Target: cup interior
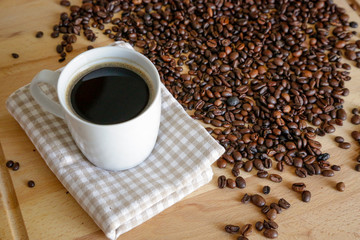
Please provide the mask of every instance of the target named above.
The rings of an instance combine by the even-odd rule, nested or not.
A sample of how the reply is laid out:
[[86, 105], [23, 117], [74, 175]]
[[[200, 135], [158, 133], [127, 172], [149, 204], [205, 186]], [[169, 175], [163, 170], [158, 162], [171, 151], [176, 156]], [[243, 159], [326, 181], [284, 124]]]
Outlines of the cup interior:
[[84, 75], [91, 69], [96, 69], [96, 66], [106, 65], [108, 63], [118, 63], [121, 65], [129, 66], [129, 70], [139, 70], [144, 76], [146, 81], [147, 81], [150, 93], [150, 98], [147, 106], [138, 117], [149, 108], [150, 108], [160, 93], [160, 78], [157, 70], [150, 60], [143, 55], [133, 50], [115, 46], [108, 46], [106, 47], [96, 48], [80, 54], [68, 63], [61, 73], [58, 81], [57, 90], [59, 101], [62, 106], [68, 114], [75, 118], [89, 124], [93, 124], [80, 118], [74, 112], [69, 104], [68, 98], [71, 91], [71, 87]]

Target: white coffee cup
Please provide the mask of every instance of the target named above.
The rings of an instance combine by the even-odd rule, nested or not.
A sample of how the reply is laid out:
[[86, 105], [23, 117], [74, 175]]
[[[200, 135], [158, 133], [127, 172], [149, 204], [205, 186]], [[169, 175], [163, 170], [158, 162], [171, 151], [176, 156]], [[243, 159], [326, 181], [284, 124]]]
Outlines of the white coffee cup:
[[[43, 109], [59, 117], [64, 119], [77, 146], [89, 161], [101, 168], [115, 171], [128, 169], [137, 165], [144, 161], [150, 154], [156, 143], [160, 121], [161, 106], [160, 78], [156, 68], [145, 56], [137, 52], [129, 45], [122, 43], [116, 43], [115, 46], [109, 46], [97, 48], [87, 51], [79, 55], [69, 62], [61, 72], [47, 70], [43, 70], [36, 75], [32, 81], [30, 87], [31, 94]], [[69, 87], [80, 73], [92, 67], [107, 62], [116, 62], [136, 68], [146, 74], [151, 86], [149, 103], [145, 109], [138, 115], [134, 118], [121, 123], [106, 125], [95, 124], [87, 121], [77, 116], [69, 105], [67, 99], [67, 93]], [[46, 83], [55, 87], [60, 104], [50, 99], [41, 89], [38, 83]]]

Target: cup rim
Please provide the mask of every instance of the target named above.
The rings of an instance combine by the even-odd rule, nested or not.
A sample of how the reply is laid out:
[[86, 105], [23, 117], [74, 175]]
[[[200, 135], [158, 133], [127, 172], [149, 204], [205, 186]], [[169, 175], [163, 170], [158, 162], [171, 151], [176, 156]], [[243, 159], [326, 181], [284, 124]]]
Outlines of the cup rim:
[[[129, 124], [135, 121], [143, 116], [147, 112], [152, 108], [155, 103], [160, 96], [161, 89], [160, 88], [161, 80], [158, 71], [153, 63], [145, 56], [134, 49], [130, 49], [122, 47], [116, 46], [105, 46], [103, 47], [95, 48], [82, 53], [73, 58], [73, 59], [62, 68], [61, 68], [56, 71], [61, 71], [57, 85], [57, 93], [59, 101], [61, 105], [65, 112], [73, 118], [82, 123], [90, 126], [99, 127], [104, 127], [104, 128], [108, 127], [124, 125]], [[120, 50], [121, 47], [121, 51], [125, 51], [138, 56], [148, 63], [151, 69], [155, 73], [156, 79], [157, 84], [153, 84], [154, 90], [154, 96], [152, 102], [139, 114], [133, 118], [123, 122], [111, 124], [98, 124], [87, 121], [81, 118], [75, 114], [70, 110], [65, 102], [59, 96], [59, 85], [66, 72], [69, 68], [70, 65], [79, 60], [79, 59], [96, 51], [101, 51], [108, 48]], [[106, 58], [105, 56], [101, 58]]]

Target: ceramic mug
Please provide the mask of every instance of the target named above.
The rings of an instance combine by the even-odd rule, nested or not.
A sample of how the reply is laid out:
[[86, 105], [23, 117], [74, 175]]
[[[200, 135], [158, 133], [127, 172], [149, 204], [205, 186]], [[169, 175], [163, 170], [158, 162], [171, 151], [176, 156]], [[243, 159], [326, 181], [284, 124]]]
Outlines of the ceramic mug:
[[[160, 79], [157, 69], [145, 56], [137, 52], [128, 44], [121, 42], [117, 42], [113, 46], [109, 46], [97, 48], [87, 51], [79, 55], [69, 62], [61, 72], [47, 70], [43, 70], [36, 75], [32, 81], [30, 87], [30, 91], [33, 97], [43, 109], [59, 117], [64, 119], [77, 146], [89, 161], [101, 168], [115, 171], [128, 169], [137, 165], [144, 161], [150, 154], [156, 143], [160, 121], [161, 109], [161, 102]], [[68, 90], [70, 86], [74, 82], [74, 78], [86, 70], [100, 64], [107, 63], [107, 62], [124, 64], [138, 69], [145, 74], [150, 82], [150, 98], [147, 107], [138, 115], [134, 118], [121, 123], [106, 125], [95, 124], [87, 121], [79, 117], [72, 109], [67, 100]], [[46, 83], [55, 87], [60, 104], [50, 99], [39, 87], [39, 83]]]

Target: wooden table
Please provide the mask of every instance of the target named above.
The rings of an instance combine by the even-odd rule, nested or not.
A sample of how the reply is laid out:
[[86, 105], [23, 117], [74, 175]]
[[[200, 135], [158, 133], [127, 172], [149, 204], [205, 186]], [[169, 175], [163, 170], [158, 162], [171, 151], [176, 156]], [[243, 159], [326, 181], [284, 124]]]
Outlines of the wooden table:
[[[0, 154], [0, 200], [0, 239], [106, 239], [104, 235], [51, 172], [23, 131], [7, 111], [4, 103], [11, 93], [29, 82], [36, 73], [45, 68], [53, 70], [65, 65], [71, 58], [84, 51], [89, 43], [82, 36], [74, 46], [74, 51], [63, 64], [58, 63], [58, 56], [54, 49], [60, 40], [49, 38], [53, 24], [57, 23], [60, 12], [68, 10], [59, 5], [57, 0], [0, 0], [0, 9], [0, 141], [3, 150]], [[284, 180], [280, 185], [265, 179], [260, 179], [252, 174], [242, 173], [247, 182], [247, 189], [217, 189], [216, 184], [217, 175], [224, 174], [231, 176], [230, 169], [221, 170], [214, 166], [215, 177], [212, 182], [198, 190], [183, 200], [136, 228], [122, 235], [119, 239], [237, 239], [223, 230], [226, 223], [242, 225], [265, 219], [256, 206], [240, 204], [240, 200], [244, 193], [259, 193], [264, 185], [271, 186], [271, 194], [265, 197], [268, 202], [273, 202], [284, 196], [291, 204], [291, 208], [280, 214], [276, 220], [279, 225], [279, 239], [360, 239], [360, 186], [359, 182], [360, 174], [354, 170], [355, 158], [359, 153], [359, 146], [350, 138], [350, 131], [360, 128], [353, 125], [347, 119], [343, 127], [337, 129], [335, 133], [319, 139], [323, 146], [323, 150], [331, 154], [331, 162], [340, 165], [342, 169], [333, 179], [319, 176], [308, 177], [304, 181], [313, 195], [310, 203], [303, 203], [300, 199], [300, 195], [291, 190], [291, 184], [300, 180], [288, 168], [282, 175]], [[349, 114], [353, 107], [360, 107], [360, 70], [354, 67], [351, 71], [352, 80], [345, 85], [352, 91], [346, 98], [345, 108]], [[338, 148], [333, 140], [336, 135], [343, 136], [353, 144], [349, 151]], [[360, 23], [360, 18], [345, 1], [335, 0], [350, 14], [351, 19]], [[5, 162], [10, 159], [20, 162], [21, 166], [20, 170], [15, 172], [5, 168]], [[99, 34], [99, 39], [92, 45], [101, 47], [112, 42]], [[346, 192], [335, 191], [335, 184], [340, 181], [346, 182]], [[35, 188], [28, 188], [26, 182], [31, 179], [36, 182]], [[261, 239], [262, 235], [255, 230], [250, 239]], [[42, 30], [45, 34], [43, 38], [35, 38], [35, 32]], [[14, 51], [21, 56], [16, 60], [11, 57]]]

